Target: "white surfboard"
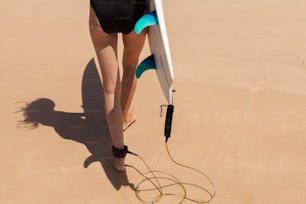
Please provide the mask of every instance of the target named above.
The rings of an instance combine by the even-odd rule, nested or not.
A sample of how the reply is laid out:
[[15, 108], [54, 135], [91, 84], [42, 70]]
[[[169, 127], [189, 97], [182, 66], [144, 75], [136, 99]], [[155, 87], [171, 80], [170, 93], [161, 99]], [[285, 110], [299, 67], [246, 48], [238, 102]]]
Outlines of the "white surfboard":
[[152, 55], [145, 59], [138, 67], [136, 73], [138, 79], [146, 69], [156, 69], [157, 76], [159, 80], [160, 85], [165, 96], [169, 104], [173, 104], [172, 98], [173, 92], [172, 83], [173, 85], [174, 76], [171, 56], [165, 20], [164, 17], [163, 4], [163, 0], [150, 0], [149, 11], [151, 12], [144, 16], [136, 23], [135, 30], [136, 33], [140, 33], [145, 27], [149, 27], [148, 37], [149, 41], [150, 48]]
[[143, 61], [139, 65], [136, 70], [136, 77], [139, 78], [143, 73], [145, 71], [149, 69], [156, 69], [157, 76], [161, 87], [164, 94], [168, 102], [167, 111], [165, 122], [164, 134], [167, 142], [170, 136], [171, 132], [172, 120], [174, 108], [173, 103], [173, 90], [172, 86], [174, 78], [171, 55], [165, 21], [164, 17], [163, 4], [162, 0], [151, 0], [149, 7], [149, 13], [145, 15], [136, 23], [135, 28], [135, 33], [141, 33], [144, 28], [149, 27], [148, 37], [149, 41], [150, 48], [152, 55], [148, 57]]

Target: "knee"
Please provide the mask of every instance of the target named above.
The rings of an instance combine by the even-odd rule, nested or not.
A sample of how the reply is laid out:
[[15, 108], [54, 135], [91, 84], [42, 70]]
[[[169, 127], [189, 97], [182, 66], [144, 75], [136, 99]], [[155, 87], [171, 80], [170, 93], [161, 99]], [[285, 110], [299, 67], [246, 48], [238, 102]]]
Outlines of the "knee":
[[126, 56], [123, 60], [123, 69], [124, 71], [135, 72], [136, 69], [138, 64], [138, 56], [128, 57], [130, 55], [126, 55]]
[[115, 104], [114, 94], [110, 93], [106, 93], [108, 92], [104, 93], [104, 107], [106, 115], [109, 115], [115, 108], [116, 107]]
[[120, 107], [120, 98], [119, 93], [118, 93], [113, 90], [104, 89], [104, 101], [106, 110], [111, 110], [117, 108], [115, 107]]
[[108, 89], [104, 88], [104, 98], [106, 103], [113, 102], [115, 101], [115, 91], [113, 90]]
[[127, 65], [123, 66], [123, 71], [126, 75], [128, 73], [131, 74], [135, 74], [136, 70], [137, 64], [129, 64], [131, 65]]

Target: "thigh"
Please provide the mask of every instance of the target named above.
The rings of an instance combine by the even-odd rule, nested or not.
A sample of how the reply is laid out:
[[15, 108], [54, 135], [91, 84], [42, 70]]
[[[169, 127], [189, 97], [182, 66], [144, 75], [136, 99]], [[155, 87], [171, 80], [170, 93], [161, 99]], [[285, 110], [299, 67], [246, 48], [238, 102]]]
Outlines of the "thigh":
[[138, 63], [138, 59], [142, 50], [146, 38], [147, 30], [146, 30], [141, 33], [142, 34], [137, 34], [133, 31], [128, 34], [124, 35], [123, 36], [124, 51], [123, 56], [123, 68], [127, 68], [131, 67], [132, 68], [137, 68], [135, 67]]

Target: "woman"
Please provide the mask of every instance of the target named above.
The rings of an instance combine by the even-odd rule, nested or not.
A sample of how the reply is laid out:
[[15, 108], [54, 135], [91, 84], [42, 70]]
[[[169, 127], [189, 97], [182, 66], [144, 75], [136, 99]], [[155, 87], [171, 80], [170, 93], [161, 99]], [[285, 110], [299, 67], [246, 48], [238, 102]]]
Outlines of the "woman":
[[[89, 22], [90, 32], [93, 44], [96, 52], [103, 81], [105, 101], [105, 112], [108, 125], [113, 146], [113, 154], [114, 158], [112, 163], [115, 169], [120, 172], [125, 172], [125, 156], [127, 152], [127, 146], [124, 145], [123, 132], [126, 128], [136, 120], [136, 114], [130, 107], [136, 86], [135, 70], [138, 63], [138, 59], [145, 41], [146, 31], [138, 35], [133, 31], [135, 23], [144, 13], [146, 9], [146, 0], [90, 0], [91, 4]], [[120, 77], [117, 50], [117, 45], [118, 33], [122, 33], [123, 44], [124, 46], [122, 64], [123, 71], [122, 80], [120, 82]]]

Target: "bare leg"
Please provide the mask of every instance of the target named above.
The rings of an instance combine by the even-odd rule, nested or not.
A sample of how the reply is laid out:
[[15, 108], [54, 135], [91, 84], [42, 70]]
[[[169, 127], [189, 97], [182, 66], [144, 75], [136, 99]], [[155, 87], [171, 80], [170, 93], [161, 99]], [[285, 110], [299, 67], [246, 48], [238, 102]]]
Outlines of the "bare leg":
[[[93, 42], [99, 63], [100, 68], [103, 80], [104, 93], [105, 101], [105, 112], [108, 125], [113, 145], [117, 148], [123, 149], [124, 145], [122, 126], [123, 123], [122, 118], [122, 114], [120, 101], [121, 91], [121, 87], [119, 70], [117, 56], [117, 34], [108, 34], [103, 31], [94, 12], [91, 7], [90, 13], [89, 24], [91, 37]], [[124, 171], [125, 167], [124, 158], [114, 158], [113, 164], [115, 168], [119, 171]]]
[[121, 89], [121, 102], [123, 122], [123, 129], [125, 129], [132, 123], [136, 120], [136, 115], [135, 111], [130, 109], [130, 108], [135, 91], [137, 81], [135, 75], [135, 71], [138, 64], [139, 56], [142, 50], [145, 41], [146, 35], [145, 31], [139, 35], [138, 35], [133, 31], [127, 35], [123, 35], [124, 50], [123, 53], [123, 73]]

